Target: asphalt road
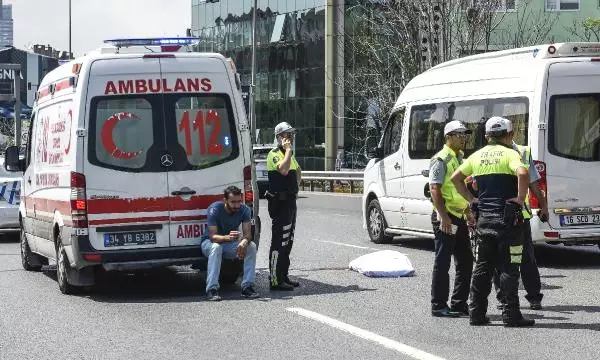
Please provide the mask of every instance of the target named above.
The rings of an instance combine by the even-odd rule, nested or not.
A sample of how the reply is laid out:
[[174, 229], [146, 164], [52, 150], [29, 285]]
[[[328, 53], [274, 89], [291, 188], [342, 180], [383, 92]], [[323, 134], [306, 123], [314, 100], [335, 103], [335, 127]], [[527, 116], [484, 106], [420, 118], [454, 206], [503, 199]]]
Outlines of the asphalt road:
[[[79, 296], [60, 295], [52, 266], [39, 273], [26, 272], [21, 268], [18, 243], [8, 238], [0, 239], [0, 359], [237, 359], [438, 359], [598, 359], [600, 332], [600, 252], [597, 247], [570, 247], [545, 245], [536, 247], [545, 297], [542, 311], [531, 311], [523, 304], [523, 312], [537, 321], [536, 328], [508, 329], [502, 327], [495, 300], [490, 298], [491, 326], [470, 327], [466, 318], [442, 319], [429, 316], [429, 298], [433, 255], [431, 241], [400, 238], [390, 245], [371, 244], [360, 222], [360, 198], [305, 193], [298, 203], [299, 209], [298, 224], [292, 258], [291, 276], [298, 279], [303, 285], [292, 293], [270, 293], [267, 282], [270, 223], [265, 206], [261, 206], [264, 227], [258, 262], [257, 289], [264, 297], [249, 301], [241, 297], [237, 286], [221, 290], [224, 301], [215, 304], [204, 300], [204, 273], [182, 267], [147, 274], [109, 276], [92, 292]], [[382, 249], [391, 249], [407, 254], [416, 270], [415, 276], [389, 279], [369, 278], [347, 269], [350, 261], [364, 254]]]

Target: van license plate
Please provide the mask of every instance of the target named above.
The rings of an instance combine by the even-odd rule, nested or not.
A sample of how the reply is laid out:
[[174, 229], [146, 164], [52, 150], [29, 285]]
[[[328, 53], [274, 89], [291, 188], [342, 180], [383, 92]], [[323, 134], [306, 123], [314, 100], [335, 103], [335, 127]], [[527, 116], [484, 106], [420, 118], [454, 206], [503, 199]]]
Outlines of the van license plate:
[[115, 233], [104, 233], [104, 243], [105, 247], [129, 246], [134, 245], [141, 245], [156, 244], [156, 235], [154, 231], [147, 231], [143, 232], [137, 232]]
[[561, 226], [566, 226], [589, 225], [600, 225], [600, 214], [578, 214], [574, 215], [561, 215], [560, 220]]

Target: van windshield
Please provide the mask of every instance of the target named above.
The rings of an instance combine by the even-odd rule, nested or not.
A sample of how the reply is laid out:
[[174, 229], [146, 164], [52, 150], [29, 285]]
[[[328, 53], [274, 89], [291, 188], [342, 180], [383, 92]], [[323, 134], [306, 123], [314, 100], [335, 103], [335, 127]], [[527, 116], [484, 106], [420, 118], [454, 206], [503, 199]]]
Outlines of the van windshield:
[[576, 160], [585, 161], [600, 161], [600, 94], [577, 94], [573, 95], [566, 95], [552, 96], [550, 103], [550, 110], [549, 133], [550, 137], [549, 148], [550, 153], [559, 156]]
[[[239, 152], [235, 132], [235, 123], [229, 97], [225, 95], [153, 94], [149, 95], [116, 96], [100, 97], [92, 99], [89, 129], [90, 133], [88, 150], [89, 160], [92, 164], [113, 169], [132, 172], [143, 172], [180, 171], [211, 167], [237, 157]], [[172, 155], [165, 159], [164, 155]]]

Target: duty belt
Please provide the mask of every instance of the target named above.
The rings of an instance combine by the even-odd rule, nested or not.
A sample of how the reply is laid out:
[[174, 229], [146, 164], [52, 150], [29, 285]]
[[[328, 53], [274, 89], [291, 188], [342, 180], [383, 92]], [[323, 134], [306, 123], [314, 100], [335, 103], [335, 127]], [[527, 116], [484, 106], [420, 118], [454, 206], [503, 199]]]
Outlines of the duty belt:
[[268, 191], [268, 190], [266, 191], [265, 192], [265, 197], [270, 200], [290, 200], [295, 199], [297, 198], [297, 194], [293, 193], [283, 192], [277, 192], [274, 194]]

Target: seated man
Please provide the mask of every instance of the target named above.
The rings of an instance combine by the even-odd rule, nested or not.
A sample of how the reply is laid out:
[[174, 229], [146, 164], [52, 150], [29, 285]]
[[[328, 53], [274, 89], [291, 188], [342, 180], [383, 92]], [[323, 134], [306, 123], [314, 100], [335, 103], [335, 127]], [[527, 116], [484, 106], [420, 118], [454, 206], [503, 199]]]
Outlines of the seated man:
[[[201, 246], [203, 254], [208, 257], [206, 289], [208, 300], [220, 302], [221, 298], [218, 293], [219, 285], [219, 277], [221, 268], [222, 258], [233, 259], [237, 258], [244, 259], [242, 287], [242, 296], [249, 298], [255, 298], [260, 296], [254, 289], [255, 270], [257, 247], [252, 241], [251, 226], [251, 211], [249, 207], [242, 203], [242, 191], [233, 185], [224, 190], [224, 201], [219, 201], [211, 204], [207, 210], [208, 236], [202, 241]], [[239, 226], [242, 225], [243, 235], [240, 237]]]

